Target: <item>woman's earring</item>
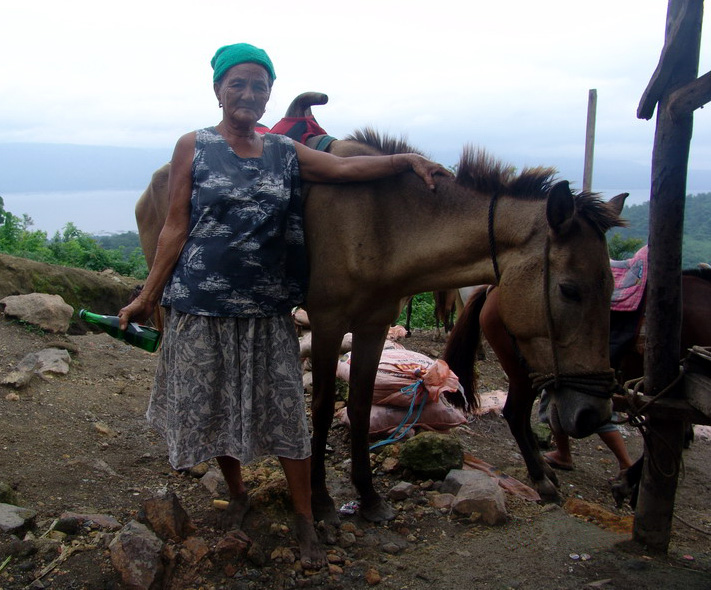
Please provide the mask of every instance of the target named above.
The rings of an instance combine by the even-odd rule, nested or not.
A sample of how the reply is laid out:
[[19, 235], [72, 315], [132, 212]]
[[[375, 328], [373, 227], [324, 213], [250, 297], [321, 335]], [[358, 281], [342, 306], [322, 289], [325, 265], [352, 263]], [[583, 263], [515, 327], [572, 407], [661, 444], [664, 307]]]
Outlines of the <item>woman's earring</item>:
[[218, 102], [219, 109], [220, 108], [224, 107], [223, 106], [222, 102]]

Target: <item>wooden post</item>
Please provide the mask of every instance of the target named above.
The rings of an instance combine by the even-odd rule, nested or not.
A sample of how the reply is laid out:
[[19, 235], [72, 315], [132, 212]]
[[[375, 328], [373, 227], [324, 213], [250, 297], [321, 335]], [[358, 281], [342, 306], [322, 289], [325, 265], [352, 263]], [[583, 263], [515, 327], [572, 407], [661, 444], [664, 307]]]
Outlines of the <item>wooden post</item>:
[[[657, 68], [642, 98], [638, 112], [639, 118], [650, 118], [656, 103], [657, 118], [652, 161], [652, 186], [650, 198], [649, 248], [649, 267], [647, 289], [647, 337], [645, 355], [645, 394], [654, 395], [671, 385], [679, 373], [681, 309], [681, 256], [688, 158], [693, 126], [693, 110], [672, 113], [670, 102], [673, 93], [697, 79], [703, 4], [703, 0], [669, 0], [664, 48]], [[652, 550], [663, 552], [668, 550], [683, 441], [684, 422], [665, 418], [656, 413], [648, 417], [648, 435], [645, 440], [644, 467], [634, 526], [634, 539]], [[681, 398], [684, 389], [679, 385], [671, 390], [670, 397]]]
[[583, 190], [588, 191], [592, 191], [593, 162], [594, 158], [595, 129], [596, 121], [596, 113], [597, 93], [596, 89], [589, 89], [586, 133], [585, 152], [583, 184]]

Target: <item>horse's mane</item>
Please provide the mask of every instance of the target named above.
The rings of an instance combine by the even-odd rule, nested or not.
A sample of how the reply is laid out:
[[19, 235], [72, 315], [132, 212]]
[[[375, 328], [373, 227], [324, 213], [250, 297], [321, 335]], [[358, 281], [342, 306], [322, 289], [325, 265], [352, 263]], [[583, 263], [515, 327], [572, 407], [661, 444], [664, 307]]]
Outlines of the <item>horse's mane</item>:
[[[526, 167], [519, 174], [513, 165], [503, 163], [490, 156], [486, 151], [468, 146], [463, 150], [457, 170], [456, 183], [478, 192], [496, 193], [516, 198], [534, 200], [547, 198], [550, 190], [557, 181], [556, 176], [558, 172], [554, 167]], [[627, 225], [602, 199], [599, 194], [588, 191], [574, 193], [576, 211], [593, 225], [600, 233], [604, 234], [613, 227]]]
[[385, 155], [392, 155], [402, 153], [415, 153], [424, 156], [424, 153], [408, 144], [403, 138], [396, 138], [386, 135], [383, 136], [372, 128], [368, 127], [355, 131], [344, 139], [354, 141], [370, 146]]

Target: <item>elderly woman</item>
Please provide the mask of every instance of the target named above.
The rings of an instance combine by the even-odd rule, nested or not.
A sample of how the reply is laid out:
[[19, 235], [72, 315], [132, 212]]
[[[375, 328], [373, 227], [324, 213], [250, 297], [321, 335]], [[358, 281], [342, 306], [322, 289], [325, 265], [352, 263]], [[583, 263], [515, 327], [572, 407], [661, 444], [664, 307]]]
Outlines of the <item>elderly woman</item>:
[[164, 339], [146, 418], [166, 438], [171, 466], [181, 470], [216, 457], [229, 489], [230, 500], [226, 516], [227, 526], [240, 527], [250, 502], [241, 473], [241, 465], [264, 455], [277, 455], [284, 470], [292, 498], [301, 561], [305, 567], [322, 567], [326, 557], [318, 542], [311, 511], [310, 464], [310, 439], [304, 402], [298, 342], [289, 310], [303, 302], [308, 278], [302, 221], [301, 181], [334, 183], [372, 180], [412, 170], [433, 188], [433, 174], [449, 174], [440, 166], [414, 154], [343, 158], [310, 149], [283, 136], [254, 132], [263, 114], [276, 76], [272, 62], [264, 50], [242, 43], [219, 48], [212, 60], [214, 89], [223, 116], [218, 125], [186, 134], [179, 139], [174, 151], [169, 178], [170, 206], [159, 240], [154, 263], [141, 295], [118, 313], [124, 329], [131, 318], [141, 320], [149, 317], [162, 295], [161, 304], [167, 308]]

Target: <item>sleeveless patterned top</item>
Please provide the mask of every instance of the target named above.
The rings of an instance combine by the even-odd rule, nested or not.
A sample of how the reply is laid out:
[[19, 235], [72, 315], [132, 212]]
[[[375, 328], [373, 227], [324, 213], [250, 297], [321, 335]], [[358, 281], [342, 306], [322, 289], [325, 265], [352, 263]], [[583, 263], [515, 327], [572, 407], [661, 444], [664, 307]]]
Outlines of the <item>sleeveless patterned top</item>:
[[258, 158], [240, 158], [213, 126], [196, 132], [196, 145], [192, 168], [193, 182], [191, 202], [192, 207], [189, 234], [171, 278], [165, 288], [162, 304], [189, 314], [223, 317], [268, 317], [286, 313], [304, 301], [308, 279], [308, 267], [303, 228], [303, 207], [297, 155], [291, 139], [278, 135], [264, 134], [263, 155]]

